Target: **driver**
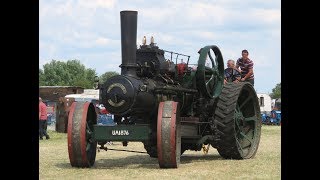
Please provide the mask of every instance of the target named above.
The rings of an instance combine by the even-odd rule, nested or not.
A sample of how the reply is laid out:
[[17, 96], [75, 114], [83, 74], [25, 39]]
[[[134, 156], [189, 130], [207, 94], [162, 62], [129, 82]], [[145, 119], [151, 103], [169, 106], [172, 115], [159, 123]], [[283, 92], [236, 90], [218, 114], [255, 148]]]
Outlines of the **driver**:
[[237, 68], [236, 70], [235, 63], [235, 61], [231, 59], [227, 61], [227, 67], [229, 67], [224, 70], [224, 84], [226, 84], [228, 82], [236, 82], [236, 83], [240, 81], [241, 77], [241, 75]]

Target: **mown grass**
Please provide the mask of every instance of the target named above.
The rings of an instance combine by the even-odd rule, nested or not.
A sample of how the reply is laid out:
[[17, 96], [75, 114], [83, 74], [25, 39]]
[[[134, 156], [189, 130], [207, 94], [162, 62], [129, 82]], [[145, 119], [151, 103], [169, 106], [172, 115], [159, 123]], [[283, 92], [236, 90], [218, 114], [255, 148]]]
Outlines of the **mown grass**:
[[[39, 178], [41, 179], [164, 179], [255, 179], [280, 179], [281, 139], [281, 126], [262, 126], [262, 132], [260, 144], [257, 154], [253, 159], [243, 160], [226, 160], [222, 158], [214, 148], [210, 147], [209, 153], [205, 156], [202, 152], [186, 151], [181, 158], [181, 163], [178, 169], [159, 169], [157, 158], [151, 158], [146, 154], [140, 154], [128, 152], [110, 151], [103, 151], [97, 152], [96, 162], [93, 167], [88, 169], [76, 168], [71, 167], [68, 156], [67, 143], [67, 135], [62, 133], [57, 133], [49, 130], [50, 140], [41, 140], [39, 146]], [[110, 148], [126, 149], [130, 150], [145, 151], [142, 143], [137, 143], [129, 142], [128, 147], [123, 147], [119, 142], [115, 142]]]

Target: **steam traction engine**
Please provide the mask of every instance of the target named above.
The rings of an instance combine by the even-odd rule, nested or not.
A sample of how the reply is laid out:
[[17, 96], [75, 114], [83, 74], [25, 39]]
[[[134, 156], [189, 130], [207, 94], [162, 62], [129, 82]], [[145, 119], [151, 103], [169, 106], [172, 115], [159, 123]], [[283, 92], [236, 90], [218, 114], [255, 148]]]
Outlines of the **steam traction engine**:
[[[158, 158], [160, 168], [177, 168], [180, 162], [180, 156], [187, 150], [200, 150], [205, 145], [215, 147], [221, 156], [228, 159], [246, 159], [251, 158], [256, 154], [260, 139], [261, 127], [260, 110], [255, 90], [250, 83], [228, 83], [223, 86], [224, 68], [223, 57], [218, 47], [214, 45], [206, 46], [200, 49], [198, 62], [196, 68], [188, 68], [189, 58], [187, 63], [178, 64], [170, 60], [166, 60], [164, 55], [165, 51], [159, 48], [153, 41], [148, 45], [144, 42], [138, 50], [136, 45], [137, 23], [137, 11], [121, 11], [121, 38], [122, 54], [121, 75], [115, 76], [98, 86], [100, 93], [100, 101], [114, 116], [115, 126], [97, 125], [97, 118], [93, 104], [88, 102], [74, 102], [69, 113], [68, 126], [68, 149], [70, 162], [73, 167], [89, 167], [94, 164], [97, 148], [106, 149], [105, 144], [109, 141], [119, 141], [126, 145], [130, 141], [142, 142], [148, 154], [152, 157]], [[178, 57], [177, 53], [170, 52], [171, 58], [174, 53]], [[206, 66], [208, 61], [211, 67]]]

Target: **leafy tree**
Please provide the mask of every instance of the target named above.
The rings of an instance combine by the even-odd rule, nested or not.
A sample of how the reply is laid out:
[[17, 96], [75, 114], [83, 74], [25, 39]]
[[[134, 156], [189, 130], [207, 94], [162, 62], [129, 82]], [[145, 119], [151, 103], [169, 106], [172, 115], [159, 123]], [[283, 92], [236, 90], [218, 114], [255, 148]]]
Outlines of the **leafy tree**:
[[272, 99], [276, 99], [281, 98], [281, 82], [279, 83], [275, 86], [276, 87], [272, 89], [272, 93], [270, 95]]
[[40, 86], [44, 86], [45, 84], [44, 78], [44, 74], [43, 70], [39, 68], [39, 84]]
[[79, 60], [69, 60], [65, 62], [53, 60], [49, 63], [48, 63], [43, 66], [43, 70], [39, 69], [39, 85], [44, 86], [79, 86], [85, 88], [93, 88], [94, 78], [96, 74], [95, 70], [90, 68], [87, 69], [83, 64], [81, 64]]
[[114, 76], [118, 75], [120, 74], [114, 71], [108, 71], [110, 72], [106, 72], [99, 77], [99, 83], [103, 83], [108, 79]]

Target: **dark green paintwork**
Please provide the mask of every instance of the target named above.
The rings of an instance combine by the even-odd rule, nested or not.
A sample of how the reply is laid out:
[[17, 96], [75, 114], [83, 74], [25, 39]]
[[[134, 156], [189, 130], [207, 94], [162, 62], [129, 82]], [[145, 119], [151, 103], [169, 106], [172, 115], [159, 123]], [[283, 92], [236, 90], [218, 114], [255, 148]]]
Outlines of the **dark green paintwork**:
[[192, 87], [193, 83], [193, 78], [195, 77], [196, 71], [191, 71], [190, 75], [187, 75], [183, 77], [183, 81], [182, 86], [188, 88]]
[[[150, 125], [118, 125], [114, 126], [98, 125], [94, 125], [94, 139], [99, 142], [112, 141], [141, 141], [148, 140], [152, 131], [151, 130], [149, 126]], [[116, 131], [121, 132], [121, 130], [127, 130], [129, 133], [129, 135], [125, 135], [125, 131], [122, 131], [124, 135], [112, 135], [112, 130]]]

